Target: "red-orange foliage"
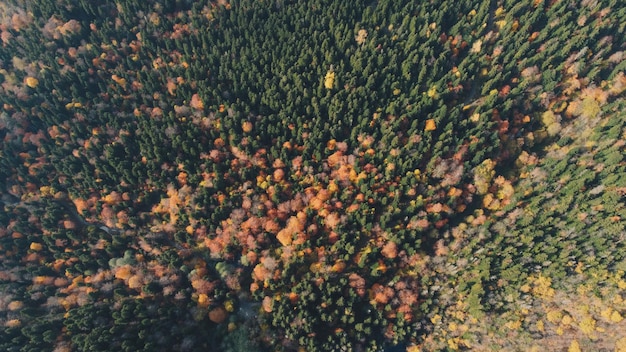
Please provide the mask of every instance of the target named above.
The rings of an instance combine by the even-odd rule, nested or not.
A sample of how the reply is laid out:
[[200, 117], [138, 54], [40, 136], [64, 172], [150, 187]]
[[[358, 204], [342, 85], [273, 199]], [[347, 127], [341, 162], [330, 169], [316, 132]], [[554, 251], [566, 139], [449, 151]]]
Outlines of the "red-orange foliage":
[[78, 214], [82, 214], [85, 209], [86, 211], [89, 207], [88, 203], [85, 200], [81, 199], [74, 199], [73, 202], [76, 208]]
[[3, 44], [7, 44], [12, 40], [13, 36], [11, 33], [5, 30], [2, 30], [0, 34], [0, 39], [2, 40]]
[[276, 233], [280, 230], [280, 226], [276, 221], [271, 219], [272, 218], [268, 218], [265, 222], [264, 226], [263, 226], [265, 231], [271, 233]]
[[117, 222], [116, 226], [121, 227], [123, 227], [121, 225], [129, 224], [128, 223], [129, 219], [130, 219], [127, 212], [123, 210], [121, 211], [120, 211], [116, 214]]
[[326, 217], [324, 221], [326, 226], [331, 229], [335, 229], [340, 222], [340, 218], [338, 214], [336, 212], [332, 212], [334, 213], [331, 213]]
[[176, 82], [172, 79], [170, 78], [169, 77], [166, 86], [166, 88], [169, 94], [173, 96], [175, 95], [175, 93], [177, 86]]
[[427, 212], [432, 213], [438, 213], [442, 211], [443, 209], [443, 204], [439, 203], [434, 203], [436, 204], [431, 204], [427, 205], [426, 210]]
[[336, 151], [336, 152], [330, 155], [327, 159], [327, 163], [329, 167], [333, 168], [338, 165], [342, 165], [341, 164], [343, 161], [343, 152], [339, 151]]
[[262, 219], [258, 217], [254, 216], [253, 216], [251, 217], [250, 217], [245, 221], [241, 224], [241, 229], [244, 230], [249, 230], [255, 233], [259, 231], [262, 225]]
[[331, 271], [336, 273], [340, 273], [344, 271], [346, 267], [346, 266], [345, 262], [341, 261], [338, 261], [331, 267]]
[[423, 219], [411, 220], [407, 226], [408, 229], [424, 229], [428, 227], [429, 225], [429, 221], [425, 218], [421, 218]]
[[242, 200], [242, 205], [241, 205], [243, 209], [248, 210], [252, 207], [252, 201], [249, 197], [245, 197], [245, 195]]
[[180, 172], [177, 177], [177, 179], [180, 185], [183, 186], [187, 184], [187, 180], [188, 174], [185, 172]]
[[143, 286], [143, 277], [140, 275], [137, 274], [132, 276], [128, 279], [128, 286], [133, 289], [140, 288]]
[[22, 29], [29, 25], [33, 20], [32, 15], [28, 15], [24, 10], [20, 9], [15, 9], [18, 11], [12, 15], [11, 19], [11, 23], [12, 29], [19, 32]]
[[267, 296], [263, 298], [262, 304], [263, 310], [268, 313], [272, 312], [273, 308], [273, 301], [272, 297]]
[[226, 311], [224, 307], [220, 306], [216, 308], [215, 308], [209, 312], [209, 318], [212, 322], [217, 323], [217, 324], [222, 323], [226, 320], [228, 316], [228, 312]]
[[33, 279], [33, 284], [44, 285], [52, 285], [54, 282], [55, 278], [50, 276], [35, 276]]
[[249, 264], [255, 264], [257, 261], [258, 257], [256, 253], [257, 252], [252, 251], [248, 251], [246, 254], [246, 258]]
[[297, 303], [298, 299], [299, 299], [299, 295], [298, 294], [294, 292], [290, 292], [287, 296], [290, 302], [290, 303], [294, 304]]
[[74, 229], [76, 228], [76, 224], [71, 220], [64, 220], [63, 223], [63, 227], [66, 229]]
[[[290, 217], [287, 222], [286, 227], [279, 231], [277, 235], [277, 239], [285, 246], [290, 245], [293, 240], [293, 234], [300, 234], [304, 231], [306, 222], [306, 214], [301, 211], [295, 216]], [[297, 242], [300, 242], [300, 237]]]
[[24, 259], [27, 262], [37, 262], [44, 259], [42, 257], [36, 253], [30, 253], [26, 255]]
[[60, 131], [58, 126], [55, 125], [48, 128], [48, 132], [49, 136], [53, 139], [55, 139], [61, 135], [61, 131]]
[[275, 182], [279, 182], [283, 181], [285, 174], [284, 170], [281, 168], [274, 170], [273, 175], [273, 179]]
[[449, 251], [443, 240], [438, 240], [435, 244], [434, 248], [436, 257], [437, 256], [445, 256]]
[[289, 231], [289, 229], [282, 229], [284, 230], [280, 230], [277, 234], [276, 237], [280, 243], [284, 246], [286, 246], [290, 245], [293, 241], [293, 232]]
[[372, 286], [370, 290], [370, 297], [375, 301], [380, 304], [387, 304], [394, 295], [394, 291], [393, 288], [387, 286], [383, 286], [377, 283]]
[[414, 305], [418, 300], [418, 295], [416, 291], [414, 290], [406, 289], [402, 289], [397, 292], [397, 294], [401, 303], [405, 305], [410, 306]]
[[170, 35], [170, 39], [178, 39], [182, 37], [193, 32], [190, 28], [188, 24], [183, 24], [177, 23], [175, 24], [174, 24], [172, 33]]
[[224, 242], [222, 238], [216, 238], [212, 239], [208, 238], [204, 238], [204, 243], [206, 246], [210, 251], [212, 257], [217, 258], [221, 257], [223, 253], [224, 248], [226, 247], [226, 243]]
[[207, 294], [211, 293], [214, 289], [215, 288], [215, 284], [197, 276], [195, 276], [191, 281], [192, 286], [198, 294]]
[[118, 192], [114, 191], [104, 197], [103, 200], [105, 203], [111, 205], [116, 204], [122, 201], [122, 197], [121, 196]]
[[264, 281], [270, 278], [271, 276], [271, 271], [267, 269], [265, 265], [262, 263], [258, 263], [255, 267], [253, 271], [253, 278], [258, 281]]
[[396, 243], [392, 241], [388, 241], [383, 247], [381, 251], [381, 252], [386, 258], [393, 259], [397, 257], [398, 252]]
[[199, 95], [196, 93], [197, 94], [193, 94], [191, 99], [190, 106], [195, 109], [199, 110], [203, 110], [204, 108], [204, 104]]
[[511, 89], [510, 85], [506, 85], [502, 87], [499, 93], [499, 96], [503, 97], [509, 94]]
[[332, 244], [336, 243], [339, 239], [339, 234], [334, 231], [330, 231], [328, 235], [328, 240], [330, 244]]
[[250, 133], [253, 129], [253, 124], [249, 121], [245, 121], [242, 125], [242, 129], [244, 133]]
[[303, 158], [301, 155], [297, 155], [292, 161], [292, 166], [293, 170], [299, 170], [301, 167], [303, 163]]
[[59, 278], [55, 278], [54, 283], [55, 286], [58, 287], [64, 287], [68, 284], [68, 280], [67, 279], [58, 277]]
[[364, 296], [366, 292], [365, 287], [365, 279], [355, 273], [351, 273], [349, 276], [349, 283], [350, 287], [354, 288], [359, 296], [363, 297]]
[[310, 202], [309, 204], [311, 208], [315, 210], [319, 210], [323, 208], [324, 204], [324, 201], [318, 197], [314, 197]]
[[115, 214], [112, 208], [108, 205], [104, 205], [102, 208], [101, 215], [102, 222], [108, 227], [115, 227], [115, 222], [116, 224]]
[[131, 277], [132, 274], [130, 265], [123, 265], [125, 266], [121, 266], [114, 269], [113, 270], [115, 274], [115, 278], [119, 279], [126, 280]]

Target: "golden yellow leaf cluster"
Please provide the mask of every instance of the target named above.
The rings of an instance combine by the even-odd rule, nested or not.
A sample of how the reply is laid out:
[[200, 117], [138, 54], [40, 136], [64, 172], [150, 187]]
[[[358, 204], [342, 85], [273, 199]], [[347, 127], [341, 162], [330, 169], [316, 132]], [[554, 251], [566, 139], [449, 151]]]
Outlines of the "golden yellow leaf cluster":
[[355, 38], [356, 42], [360, 45], [361, 45], [366, 42], [365, 41], [368, 35], [368, 34], [367, 30], [363, 29], [360, 29], [357, 34]]
[[324, 85], [326, 89], [332, 89], [334, 85], [335, 79], [335, 74], [334, 72], [329, 70], [326, 74], [325, 77], [324, 81]]
[[582, 351], [579, 344], [577, 340], [573, 340], [570, 345], [568, 349], [568, 352], [582, 352]]
[[38, 86], [39, 82], [37, 78], [33, 77], [28, 77], [25, 79], [25, 83], [28, 87], [32, 88], [36, 88]]
[[595, 330], [596, 322], [593, 318], [588, 316], [588, 317], [583, 318], [579, 324], [579, 327], [582, 332], [588, 335], [592, 334]]
[[554, 297], [555, 291], [551, 286], [552, 282], [550, 278], [541, 275], [535, 279], [533, 283], [533, 287], [532, 291], [534, 295], [540, 297], [547, 298]]
[[426, 121], [425, 130], [426, 131], [433, 131], [437, 129], [436, 124], [434, 120], [435, 119], [429, 119]]

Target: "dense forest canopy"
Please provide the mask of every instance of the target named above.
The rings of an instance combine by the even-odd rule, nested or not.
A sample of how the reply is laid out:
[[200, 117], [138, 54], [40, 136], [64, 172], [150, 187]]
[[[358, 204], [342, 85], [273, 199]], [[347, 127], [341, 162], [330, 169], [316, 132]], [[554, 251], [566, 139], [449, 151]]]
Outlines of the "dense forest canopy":
[[271, 351], [600, 350], [626, 351], [626, 228], [625, 94], [626, 90], [626, 8], [617, 0], [298, 1], [8, 0], [0, 4], [0, 321], [0, 349], [8, 351]]

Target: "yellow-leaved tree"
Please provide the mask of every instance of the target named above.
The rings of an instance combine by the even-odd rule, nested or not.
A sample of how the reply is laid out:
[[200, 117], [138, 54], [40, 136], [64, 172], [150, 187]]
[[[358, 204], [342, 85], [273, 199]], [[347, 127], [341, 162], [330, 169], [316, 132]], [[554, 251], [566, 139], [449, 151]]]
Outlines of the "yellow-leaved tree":
[[334, 85], [335, 79], [335, 74], [331, 68], [326, 74], [325, 77], [324, 81], [324, 85], [326, 89], [332, 89]]

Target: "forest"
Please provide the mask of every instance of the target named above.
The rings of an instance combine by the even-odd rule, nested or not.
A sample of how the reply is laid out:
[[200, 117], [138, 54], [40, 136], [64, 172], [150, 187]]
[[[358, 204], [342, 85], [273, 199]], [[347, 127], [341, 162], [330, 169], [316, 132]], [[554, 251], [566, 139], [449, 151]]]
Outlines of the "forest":
[[0, 2], [0, 348], [5, 351], [555, 351], [626, 351], [626, 7], [618, 0], [448, 0], [434, 1], [364, 0], [344, 1], [317, 0], [7, 0]]

